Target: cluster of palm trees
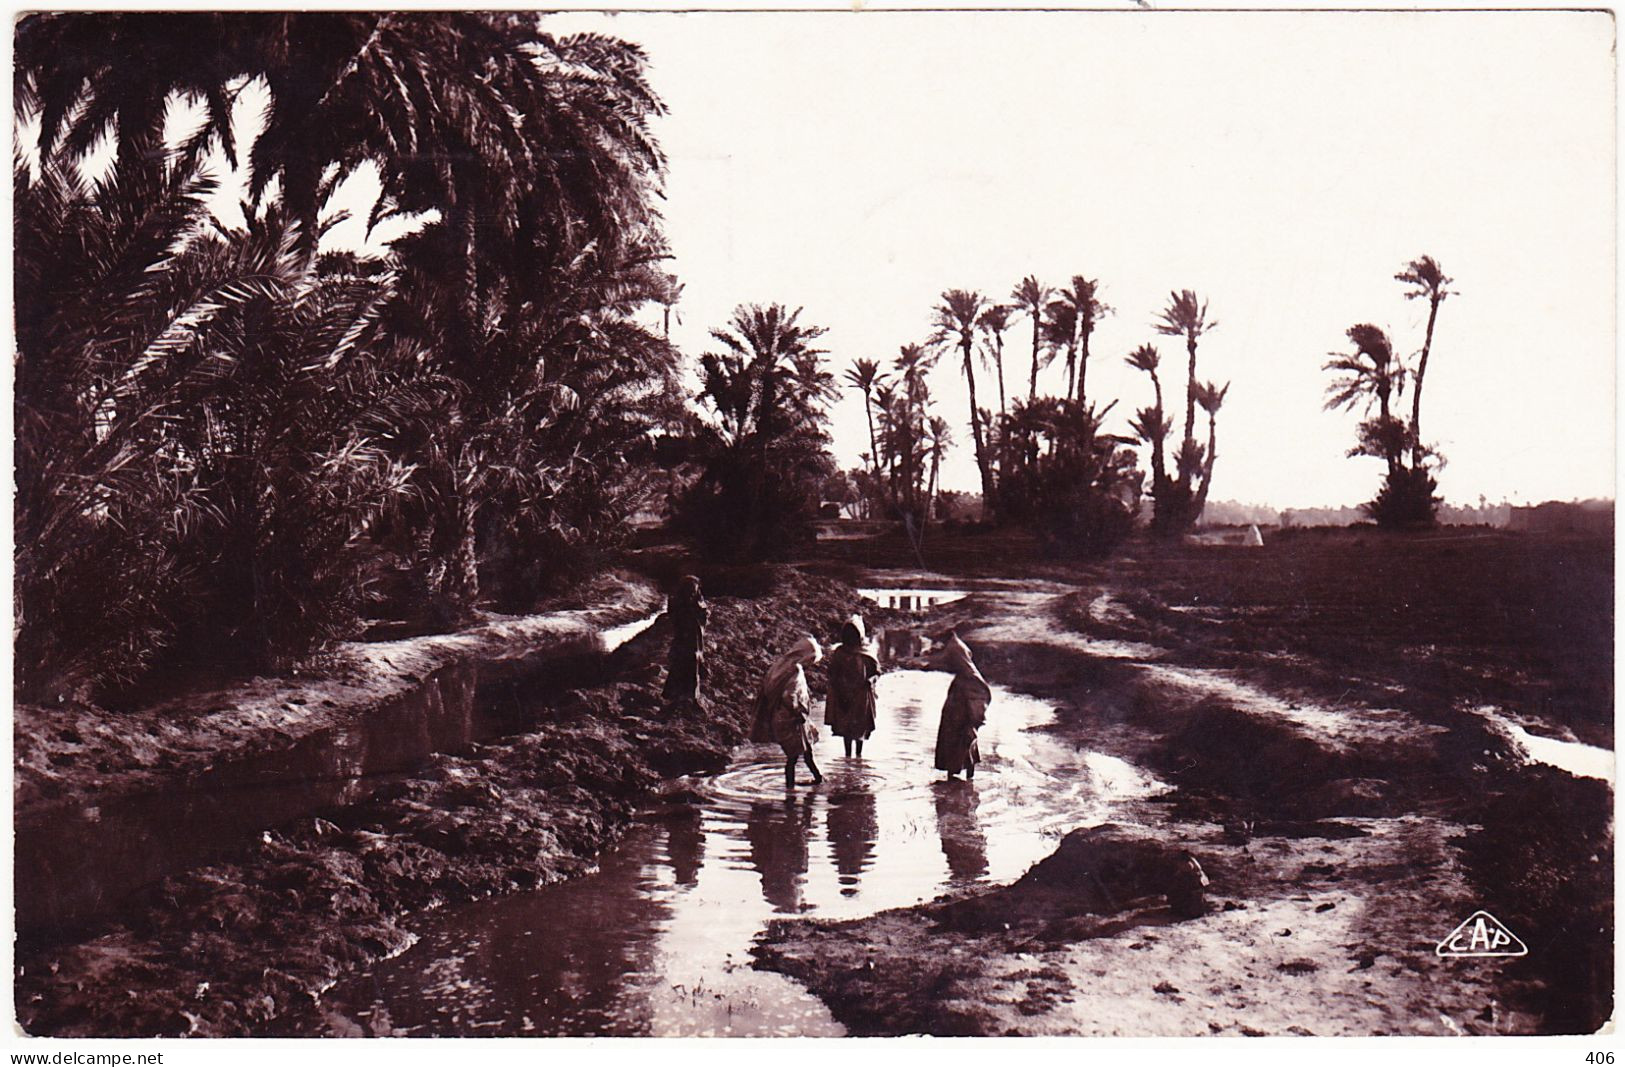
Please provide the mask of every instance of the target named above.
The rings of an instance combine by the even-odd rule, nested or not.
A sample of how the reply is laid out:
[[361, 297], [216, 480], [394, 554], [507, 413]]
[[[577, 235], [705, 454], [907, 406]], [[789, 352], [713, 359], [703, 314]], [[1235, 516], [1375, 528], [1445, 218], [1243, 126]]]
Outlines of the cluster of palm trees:
[[[649, 121], [662, 112], [638, 48], [600, 35], [553, 36], [529, 13], [210, 13], [29, 15], [16, 28], [16, 413], [15, 612], [18, 690], [27, 699], [53, 699], [127, 684], [176, 651], [258, 665], [282, 661], [354, 630], [375, 581], [405, 581], [447, 623], [471, 618], [483, 575], [520, 601], [571, 558], [611, 538], [644, 497], [651, 441], [684, 415], [675, 351], [642, 315], [676, 299], [653, 202], [664, 164]], [[367, 221], [404, 216], [410, 231], [376, 256], [324, 249], [332, 192], [362, 167], [375, 168], [383, 190]], [[221, 161], [247, 174], [246, 225], [228, 229], [209, 210]], [[233, 108], [251, 90], [268, 101], [258, 135], [241, 144]], [[203, 116], [196, 129], [175, 135], [172, 118], [189, 109]]]
[[814, 345], [827, 328], [801, 323], [802, 310], [776, 304], [744, 304], [735, 309], [727, 326], [709, 331], [723, 351], [703, 354], [700, 402], [716, 416], [713, 422], [692, 421], [686, 436], [688, 459], [700, 469], [677, 503], [674, 526], [692, 537], [702, 552], [716, 558], [739, 561], [781, 557], [812, 536], [825, 483], [836, 467], [829, 451], [828, 406], [839, 392], [833, 376], [826, 368], [825, 352]]
[[[1136, 509], [1143, 476], [1115, 450], [1133, 441], [1099, 432], [1115, 401], [1102, 407], [1091, 403], [1086, 388], [1092, 338], [1097, 324], [1114, 309], [1103, 300], [1100, 281], [1076, 274], [1064, 287], [1052, 288], [1030, 275], [1014, 286], [1007, 303], [996, 303], [976, 290], [945, 290], [932, 312], [933, 332], [925, 345], [904, 345], [889, 378], [876, 360], [858, 358], [844, 375], [848, 384], [863, 393], [871, 440], [863, 471], [856, 472], [873, 509], [926, 519], [942, 455], [952, 440], [948, 425], [930, 415], [924, 374], [941, 354], [956, 353], [970, 404], [970, 433], [981, 482], [985, 516], [1031, 514], [1033, 492], [1051, 490], [1048, 461], [1078, 449], [1098, 456], [1082, 468], [1104, 478], [1100, 491]], [[1217, 325], [1193, 291], [1175, 292], [1152, 326], [1157, 332], [1184, 338], [1188, 355], [1184, 431], [1170, 472], [1166, 460], [1166, 440], [1177, 428], [1164, 407], [1159, 354], [1153, 345], [1142, 345], [1126, 359], [1150, 376], [1156, 401], [1136, 414], [1131, 423], [1137, 441], [1151, 448], [1154, 531], [1177, 536], [1197, 521], [1206, 500], [1216, 458], [1216, 420], [1229, 386], [1197, 380], [1198, 341]], [[1027, 397], [1010, 400], [1005, 389], [1005, 336], [1022, 314], [1032, 326]], [[1066, 385], [1058, 397], [1038, 395], [1039, 372], [1059, 360], [1065, 361]], [[977, 388], [978, 356], [998, 384], [997, 414], [980, 406]], [[1207, 445], [1196, 440], [1195, 408], [1208, 413]], [[930, 479], [923, 478], [925, 456], [930, 458]]]
[[[1432, 470], [1440, 464], [1439, 452], [1423, 443], [1420, 427], [1421, 400], [1439, 307], [1451, 293], [1453, 281], [1431, 256], [1424, 255], [1406, 264], [1394, 277], [1406, 286], [1405, 298], [1427, 300], [1429, 311], [1422, 347], [1417, 354], [1414, 368], [1396, 354], [1387, 332], [1372, 323], [1359, 323], [1345, 330], [1354, 352], [1332, 352], [1323, 369], [1337, 375], [1327, 389], [1326, 409], [1348, 408], [1365, 416], [1359, 424], [1357, 443], [1348, 455], [1382, 458], [1387, 469], [1381, 489], [1365, 509], [1381, 525], [1395, 528], [1433, 523], [1438, 502]], [[1394, 413], [1395, 403], [1409, 383], [1413, 391], [1409, 421]]]
[[930, 413], [932, 399], [926, 375], [936, 364], [936, 353], [918, 343], [901, 346], [891, 368], [896, 378], [889, 377], [875, 360], [859, 358], [844, 373], [847, 384], [863, 393], [871, 449], [860, 457], [866, 466], [854, 473], [861, 502], [869, 515], [892, 513], [916, 522], [932, 515], [942, 460], [954, 440], [947, 420]]

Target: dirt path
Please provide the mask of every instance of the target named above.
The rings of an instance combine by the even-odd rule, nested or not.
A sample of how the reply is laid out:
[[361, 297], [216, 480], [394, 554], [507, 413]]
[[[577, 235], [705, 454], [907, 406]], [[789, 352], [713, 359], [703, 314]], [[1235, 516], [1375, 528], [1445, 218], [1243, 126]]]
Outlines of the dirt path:
[[[1134, 883], [1109, 905], [1029, 909], [1023, 897], [986, 894], [977, 906], [996, 910], [1001, 921], [967, 929], [953, 917], [966, 902], [947, 899], [854, 922], [779, 922], [758, 947], [758, 965], [795, 975], [817, 992], [852, 1032], [1088, 1035], [1529, 1033], [1551, 1028], [1548, 1005], [1556, 943], [1571, 932], [1571, 915], [1519, 913], [1520, 933], [1546, 961], [1440, 958], [1434, 946], [1486, 901], [1485, 880], [1460, 846], [1479, 816], [1472, 797], [1525, 778], [1512, 744], [1473, 715], [1419, 715], [1341, 692], [1277, 691], [1234, 672], [1186, 662], [1173, 650], [1134, 639], [1149, 630], [1113, 590], [1033, 581], [1022, 588], [992, 586], [938, 612], [935, 625], [957, 624], [990, 678], [1055, 702], [1064, 735], [1154, 770], [1176, 788], [1117, 833], [1156, 855], [1194, 854], [1210, 878], [1208, 914], [1186, 920], [1173, 916], [1155, 876]], [[1612, 993], [1592, 983], [1588, 1021], [1607, 1017]], [[1580, 844], [1601, 851], [1591, 866], [1612, 858], [1608, 844]], [[1087, 873], [1096, 882], [1112, 873], [1102, 868]]]

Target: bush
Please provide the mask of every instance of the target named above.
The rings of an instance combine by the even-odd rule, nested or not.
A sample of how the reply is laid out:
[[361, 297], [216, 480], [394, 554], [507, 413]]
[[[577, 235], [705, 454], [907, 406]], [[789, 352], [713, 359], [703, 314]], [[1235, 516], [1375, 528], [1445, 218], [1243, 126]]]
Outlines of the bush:
[[1436, 520], [1436, 510], [1441, 501], [1435, 494], [1437, 483], [1425, 467], [1408, 468], [1400, 466], [1386, 476], [1377, 497], [1363, 507], [1379, 527], [1389, 529], [1432, 527]]

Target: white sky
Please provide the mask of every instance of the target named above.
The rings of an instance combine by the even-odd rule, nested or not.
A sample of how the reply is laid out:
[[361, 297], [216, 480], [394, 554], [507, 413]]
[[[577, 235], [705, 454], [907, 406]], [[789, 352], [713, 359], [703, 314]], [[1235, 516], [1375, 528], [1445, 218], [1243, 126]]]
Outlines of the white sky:
[[[555, 32], [595, 27], [642, 44], [652, 56], [652, 80], [672, 111], [657, 129], [670, 161], [665, 214], [685, 297], [673, 338], [696, 357], [738, 302], [804, 305], [804, 321], [822, 324], [837, 373], [860, 355], [889, 361], [902, 344], [927, 338], [931, 308], [944, 288], [972, 288], [1002, 299], [1029, 272], [1054, 285], [1077, 273], [1100, 279], [1116, 313], [1096, 328], [1089, 380], [1091, 398], [1120, 397], [1113, 428], [1150, 400], [1150, 384], [1121, 358], [1146, 340], [1163, 350], [1170, 408], [1183, 409], [1181, 342], [1152, 334], [1150, 322], [1173, 288], [1197, 289], [1222, 325], [1201, 345], [1199, 377], [1234, 383], [1222, 414], [1213, 497], [1288, 506], [1359, 503], [1374, 492], [1380, 463], [1346, 458], [1355, 418], [1322, 411], [1325, 357], [1356, 321], [1384, 325], [1404, 353], [1420, 348], [1427, 311], [1391, 275], [1423, 252], [1438, 258], [1461, 292], [1442, 307], [1426, 384], [1422, 430], [1450, 459], [1440, 487], [1451, 502], [1614, 495], [1615, 248], [1613, 22], [1603, 13], [829, 12], [816, 14], [573, 13], [550, 20]], [[961, 445], [943, 475], [949, 489], [976, 486], [963, 380], [946, 358], [931, 382]], [[836, 408], [836, 449], [847, 466], [867, 447], [861, 402], [854, 392]], [[1031, 337], [1019, 319], [1007, 345], [1019, 364]], [[1025, 389], [1025, 370], [1008, 370], [1009, 389]], [[979, 398], [996, 404], [994, 382], [983, 379]]]

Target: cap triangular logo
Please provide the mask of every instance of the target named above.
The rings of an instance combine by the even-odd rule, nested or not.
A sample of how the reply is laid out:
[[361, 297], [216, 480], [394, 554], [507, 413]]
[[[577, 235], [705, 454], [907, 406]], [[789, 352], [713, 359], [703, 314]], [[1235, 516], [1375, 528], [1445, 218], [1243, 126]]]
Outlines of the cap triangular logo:
[[1527, 946], [1498, 920], [1487, 912], [1480, 910], [1475, 912], [1451, 932], [1436, 948], [1436, 955], [1443, 957], [1483, 957], [1500, 956], [1511, 957], [1528, 955]]

